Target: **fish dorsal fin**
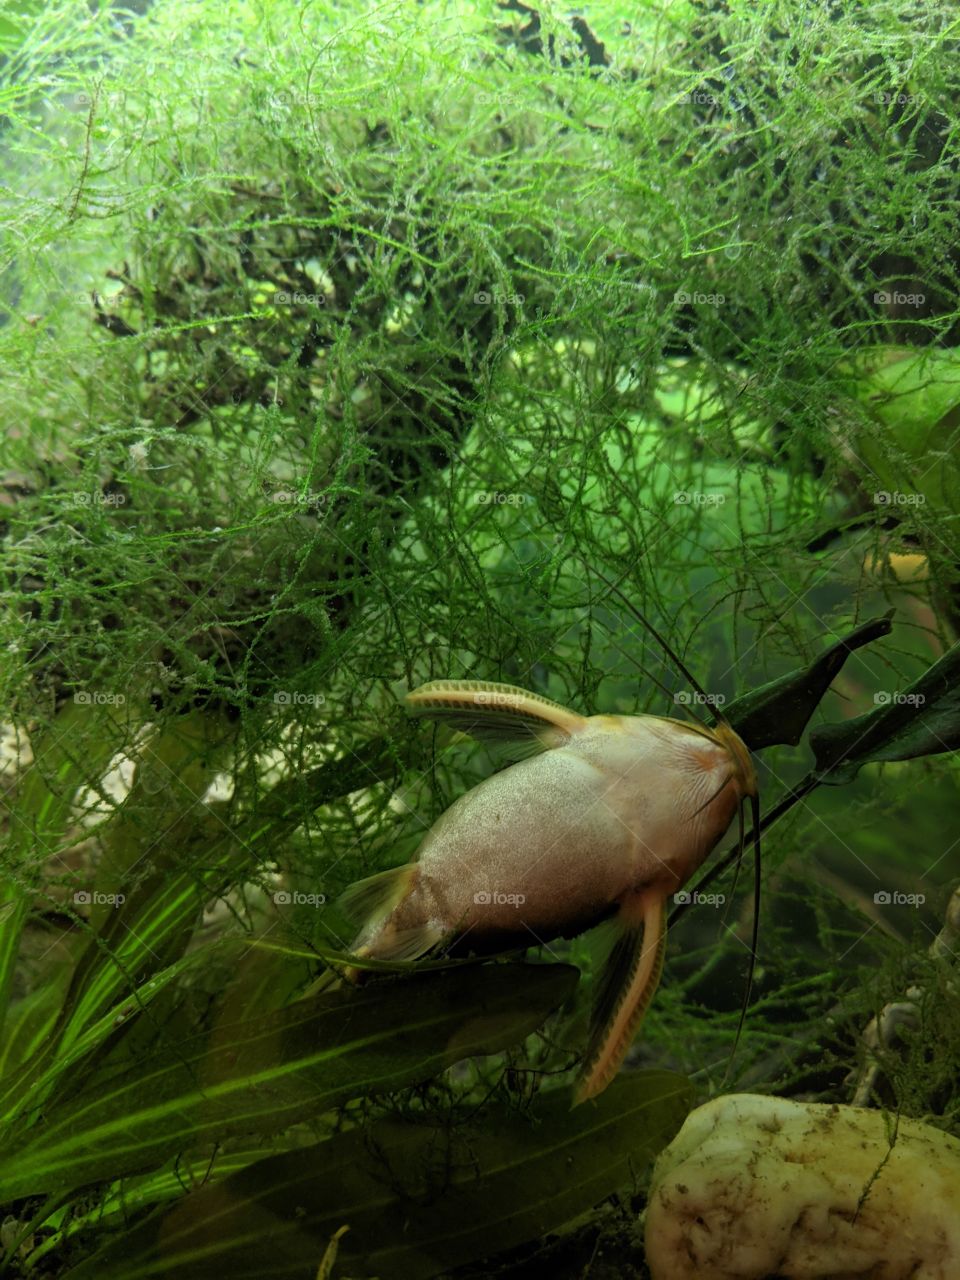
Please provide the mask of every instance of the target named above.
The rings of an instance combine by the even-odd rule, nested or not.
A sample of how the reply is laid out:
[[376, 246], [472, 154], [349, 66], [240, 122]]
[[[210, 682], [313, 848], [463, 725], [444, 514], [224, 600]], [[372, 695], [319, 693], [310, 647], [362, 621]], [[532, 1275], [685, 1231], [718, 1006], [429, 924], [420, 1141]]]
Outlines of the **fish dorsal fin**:
[[502, 747], [515, 760], [563, 745], [587, 723], [585, 718], [542, 696], [507, 684], [473, 680], [435, 680], [423, 685], [406, 695], [405, 703], [411, 714], [435, 719], [491, 745]]

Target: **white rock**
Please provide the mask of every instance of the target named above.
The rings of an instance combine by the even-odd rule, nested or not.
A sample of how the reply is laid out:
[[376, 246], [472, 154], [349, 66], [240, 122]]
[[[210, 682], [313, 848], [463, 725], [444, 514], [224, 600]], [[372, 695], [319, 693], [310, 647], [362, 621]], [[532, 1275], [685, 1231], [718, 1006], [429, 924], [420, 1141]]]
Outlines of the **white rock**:
[[673, 1143], [662, 1152], [653, 1170], [645, 1227], [647, 1262], [653, 1280], [814, 1280], [960, 1280], [960, 1141], [930, 1126], [873, 1110], [790, 1101], [764, 1096], [737, 1094], [718, 1098], [691, 1113]]

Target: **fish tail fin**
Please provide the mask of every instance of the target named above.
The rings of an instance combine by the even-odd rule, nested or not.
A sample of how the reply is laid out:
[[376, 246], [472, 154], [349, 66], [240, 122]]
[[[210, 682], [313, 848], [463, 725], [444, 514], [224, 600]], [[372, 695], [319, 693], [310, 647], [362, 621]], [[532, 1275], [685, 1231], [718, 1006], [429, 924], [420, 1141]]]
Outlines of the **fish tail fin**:
[[[416, 890], [420, 872], [419, 863], [408, 863], [377, 874], [350, 886], [337, 901], [346, 916], [362, 923], [361, 931], [351, 949], [353, 956], [381, 961], [409, 961], [418, 959], [429, 951], [446, 935], [436, 923], [424, 921], [407, 928], [397, 929], [390, 919], [396, 908]], [[342, 976], [353, 984], [360, 984], [373, 974], [370, 969], [352, 966], [343, 969]]]
[[664, 894], [648, 890], [635, 896], [621, 908], [618, 922], [622, 930], [604, 969], [591, 1023], [590, 1040], [575, 1090], [574, 1106], [603, 1091], [614, 1077], [625, 1056], [659, 984], [663, 966], [666, 938], [666, 898]]
[[[448, 935], [437, 924], [429, 921], [400, 931], [387, 923], [368, 944], [357, 947], [354, 952], [357, 957], [386, 962], [407, 962], [421, 959]], [[371, 969], [351, 968], [344, 970], [344, 975], [354, 982], [359, 983], [376, 974]]]
[[419, 875], [418, 863], [408, 863], [377, 873], [350, 886], [338, 897], [337, 904], [348, 919], [371, 926], [388, 917], [413, 888]]

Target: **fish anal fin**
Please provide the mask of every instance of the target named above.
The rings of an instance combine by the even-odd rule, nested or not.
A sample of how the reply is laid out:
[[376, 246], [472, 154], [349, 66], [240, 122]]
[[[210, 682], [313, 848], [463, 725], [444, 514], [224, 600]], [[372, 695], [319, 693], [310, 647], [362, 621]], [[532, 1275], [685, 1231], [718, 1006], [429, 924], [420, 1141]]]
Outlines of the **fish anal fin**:
[[587, 723], [585, 718], [542, 696], [507, 684], [470, 680], [436, 680], [423, 685], [406, 695], [406, 707], [411, 714], [437, 720], [487, 743], [510, 748], [515, 758], [528, 756], [563, 745]]
[[602, 1092], [616, 1075], [658, 986], [662, 972], [666, 939], [666, 898], [662, 891], [647, 890], [630, 898], [621, 908], [618, 920], [621, 932], [612, 949], [602, 974], [593, 1013], [588, 1048], [575, 1090], [574, 1106]]

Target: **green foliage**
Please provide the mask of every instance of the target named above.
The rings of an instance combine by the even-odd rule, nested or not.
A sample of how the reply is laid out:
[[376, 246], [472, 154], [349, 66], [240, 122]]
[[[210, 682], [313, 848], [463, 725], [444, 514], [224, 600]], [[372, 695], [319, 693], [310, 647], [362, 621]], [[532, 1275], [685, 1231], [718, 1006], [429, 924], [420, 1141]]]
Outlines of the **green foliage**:
[[858, 648], [891, 633], [891, 625], [888, 617], [865, 623], [821, 654], [806, 668], [786, 675], [738, 698], [724, 711], [728, 721], [751, 751], [755, 752], [769, 746], [784, 744], [798, 745], [812, 714], [841, 670], [847, 657]]
[[352, 1274], [389, 1275], [401, 1280], [423, 1280], [484, 1254], [493, 1235], [503, 1250], [560, 1228], [586, 1204], [597, 1203], [634, 1180], [638, 1163], [656, 1153], [675, 1133], [690, 1106], [692, 1091], [684, 1080], [665, 1072], [648, 1072], [615, 1082], [594, 1107], [571, 1113], [562, 1095], [554, 1094], [523, 1115], [491, 1107], [481, 1127], [464, 1118], [456, 1126], [392, 1119], [253, 1164], [212, 1188], [201, 1190], [173, 1211], [150, 1218], [119, 1247], [93, 1257], [69, 1274], [77, 1279], [109, 1273], [118, 1280], [139, 1280], [175, 1271], [187, 1280], [225, 1268], [232, 1276], [304, 1276], [310, 1274], [338, 1229], [347, 1222], [351, 1230], [339, 1247], [339, 1260]]
[[894, 350], [863, 353], [858, 359], [856, 394], [868, 405], [874, 422], [866, 427], [857, 447], [860, 455], [880, 483], [887, 503], [902, 488], [918, 496], [950, 529], [960, 505], [956, 457], [960, 417], [960, 354], [955, 349], [915, 352]]
[[[488, 757], [405, 722], [398, 696], [431, 676], [509, 680], [586, 711], [674, 713], [693, 693], [605, 584], [612, 580], [663, 633], [715, 703], [765, 717], [764, 809], [786, 815], [765, 834], [765, 902], [756, 1000], [733, 1068], [740, 1085], [842, 1099], [865, 1021], [925, 947], [958, 866], [949, 835], [957, 761], [915, 745], [952, 747], [953, 697], [929, 668], [955, 639], [958, 620], [953, 461], [960, 284], [955, 251], [957, 53], [949, 9], [881, 4], [652, 5], [623, 26], [605, 2], [578, 27], [561, 12], [436, 3], [359, 6], [162, 1], [144, 14], [69, 1], [18, 7], [0, 17], [0, 155], [6, 182], [0, 250], [0, 484], [3, 816], [0, 888], [0, 1122], [14, 1229], [3, 1231], [9, 1271], [68, 1266], [103, 1246], [155, 1268], [137, 1216], [202, 1180], [227, 1194], [275, 1196], [270, 1161], [300, 1184], [317, 1161], [308, 1225], [287, 1224], [311, 1276], [344, 1216], [336, 1156], [421, 1121], [414, 1145], [441, 1131], [482, 1155], [477, 1186], [457, 1188], [478, 1226], [458, 1231], [449, 1267], [559, 1227], [625, 1185], [681, 1116], [682, 1090], [653, 1117], [645, 1077], [619, 1081], [590, 1113], [566, 1115], [568, 1075], [580, 1051], [597, 939], [552, 945], [545, 964], [472, 967], [372, 984], [348, 1005], [315, 990], [322, 961], [339, 964], [353, 937], [334, 900], [354, 880], [410, 859], [433, 819], [492, 767]], [[738, 1015], [750, 910], [739, 901], [727, 927], [705, 907], [672, 930], [665, 979], [635, 1057], [691, 1076], [705, 1093], [721, 1087]], [[889, 1062], [889, 1101], [957, 1123], [942, 1083], [960, 1059], [960, 1037], [927, 1019], [902, 1071]], [[848, 785], [794, 804], [818, 740], [865, 766]], [[510, 1160], [540, 1188], [503, 1236], [481, 1206], [517, 1198]], [[875, 891], [922, 886], [928, 903], [907, 917], [876, 906]], [[893, 606], [892, 635], [848, 654], [841, 641]], [[210, 1065], [230, 1093], [206, 1128], [200, 1098]], [[372, 1245], [356, 1225], [339, 1246], [355, 1275]], [[555, 1187], [559, 1140], [579, 1176]], [[925, 713], [897, 698], [912, 687], [933, 692]], [[796, 744], [818, 698], [821, 735]], [[518, 1080], [541, 1092], [526, 1123]], [[786, 688], [804, 703], [770, 724]], [[934, 1037], [936, 1067], [926, 1084], [919, 1066]], [[906, 583], [895, 570], [910, 556], [923, 571]], [[573, 999], [566, 958], [587, 975]], [[616, 1157], [598, 1174], [598, 1133]], [[875, 503], [878, 489], [915, 499]]]
[[954, 645], [944, 656], [894, 700], [884, 703], [871, 712], [838, 725], [824, 725], [812, 736], [810, 744], [816, 756], [818, 770], [830, 781], [849, 780], [863, 764], [873, 761], [901, 761], [960, 749], [960, 645]]
[[274, 1133], [360, 1095], [389, 1092], [437, 1075], [444, 1067], [469, 1056], [490, 1053], [512, 1045], [537, 1029], [576, 984], [577, 972], [569, 966], [494, 967], [416, 980], [412, 987], [390, 985], [360, 994], [338, 993], [295, 1001], [278, 1012], [240, 1022], [216, 1023], [210, 1034], [171, 1044], [112, 1073], [96, 1074], [86, 1090], [67, 1089], [64, 1101], [45, 1104], [42, 1124], [36, 1131], [25, 1116], [19, 1137], [9, 1137], [0, 1170], [0, 1198], [6, 1201], [34, 1192], [67, 1189], [156, 1165], [178, 1150], [239, 1133]]

